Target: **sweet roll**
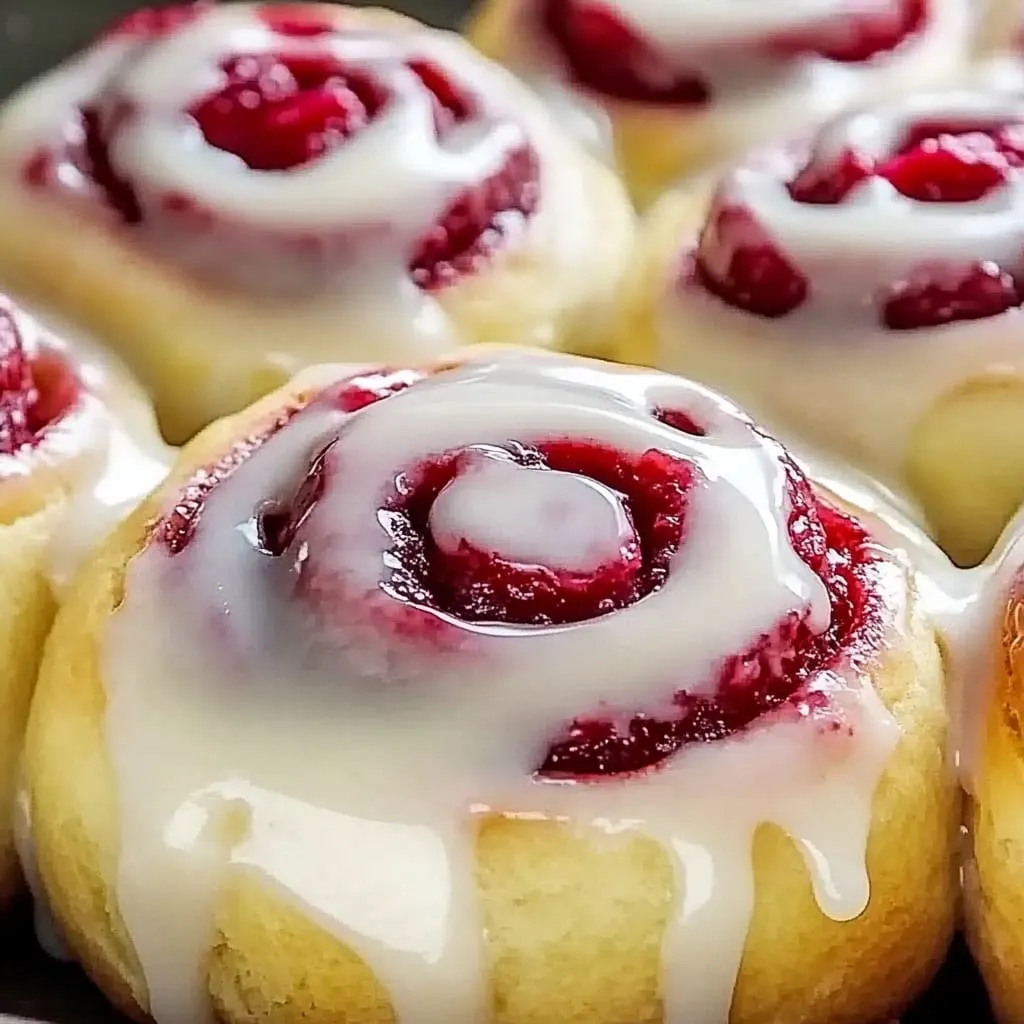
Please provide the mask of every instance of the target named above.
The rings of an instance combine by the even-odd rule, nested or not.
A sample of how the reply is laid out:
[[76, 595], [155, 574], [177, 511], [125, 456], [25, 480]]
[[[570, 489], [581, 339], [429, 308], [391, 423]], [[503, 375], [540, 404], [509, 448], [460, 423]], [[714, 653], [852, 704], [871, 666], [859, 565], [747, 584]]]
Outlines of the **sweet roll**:
[[610, 171], [569, 141], [526, 87], [457, 38], [390, 12], [322, 4], [195, 4], [135, 12], [80, 54], [15, 95], [0, 111], [0, 273], [37, 300], [92, 329], [121, 353], [153, 392], [165, 434], [176, 444], [220, 414], [236, 411], [313, 361], [422, 360], [466, 342], [497, 341], [557, 347], [602, 315], [629, 257], [634, 221], [623, 188]]

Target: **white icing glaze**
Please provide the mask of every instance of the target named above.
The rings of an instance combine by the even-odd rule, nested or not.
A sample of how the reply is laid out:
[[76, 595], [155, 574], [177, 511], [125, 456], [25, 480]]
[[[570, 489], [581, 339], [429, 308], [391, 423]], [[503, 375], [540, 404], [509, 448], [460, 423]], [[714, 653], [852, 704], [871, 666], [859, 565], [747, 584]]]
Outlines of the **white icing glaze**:
[[[193, 21], [153, 42], [109, 36], [18, 94], [0, 110], [0, 167], [20, 181], [26, 162], [40, 151], [56, 157], [57, 189], [93, 220], [103, 217], [114, 232], [121, 228], [117, 217], [98, 203], [91, 186], [65, 157], [69, 140], [83, 135], [74, 111], [93, 103], [108, 131], [111, 164], [131, 183], [146, 217], [123, 233], [123, 240], [161, 260], [172, 275], [182, 270], [198, 289], [211, 283], [256, 305], [301, 301], [320, 349], [294, 354], [295, 337], [265, 358], [293, 372], [310, 361], [335, 357], [339, 339], [320, 325], [343, 314], [347, 335], [378, 339], [400, 357], [442, 352], [465, 340], [444, 310], [442, 299], [419, 290], [407, 269], [420, 240], [429, 235], [453, 201], [500, 170], [512, 151], [531, 144], [539, 160], [538, 207], [524, 224], [507, 217], [505, 248], [534, 250], [558, 272], [587, 263], [601, 219], [581, 184], [580, 158], [531, 93], [503, 69], [484, 60], [457, 36], [414, 24], [365, 22], [345, 8], [323, 4], [322, 16], [340, 26], [334, 35], [299, 38], [279, 35], [257, 17], [252, 3], [214, 6]], [[323, 157], [287, 171], [255, 172], [233, 155], [208, 145], [186, 109], [223, 85], [219, 62], [237, 53], [270, 53], [331, 55], [389, 89], [393, 96], [372, 122]], [[444, 70], [478, 105], [472, 118], [437, 136], [433, 98], [406, 64], [419, 59]], [[183, 196], [195, 206], [192, 212], [168, 208], [168, 196]], [[539, 337], [516, 339], [541, 345], [550, 344], [548, 323]], [[202, 211], [213, 211], [212, 230]]]
[[935, 625], [943, 644], [951, 728], [949, 738], [949, 763], [956, 771], [961, 786], [970, 795], [975, 789], [987, 706], [1003, 653], [998, 640], [1006, 603], [1016, 578], [1024, 569], [1024, 506], [1005, 528], [997, 544], [981, 564], [968, 570], [956, 567], [919, 524], [922, 515], [901, 496], [864, 473], [816, 451], [798, 447], [789, 449], [805, 473], [848, 506], [863, 511], [861, 518], [871, 523], [873, 534], [888, 547], [906, 552], [911, 562], [924, 616]]
[[20, 787], [16, 796], [13, 813], [13, 832], [16, 849], [24, 878], [32, 897], [34, 925], [37, 942], [45, 953], [52, 958], [64, 962], [72, 962], [73, 958], [62, 937], [40, 879], [31, 824], [31, 806], [27, 788]]
[[[705, 389], [659, 374], [549, 357], [487, 354], [348, 417], [323, 400], [302, 411], [210, 495], [189, 547], [176, 555], [153, 543], [130, 565], [126, 596], [102, 639], [107, 689], [107, 736], [121, 810], [118, 905], [145, 972], [153, 1016], [161, 1024], [193, 1024], [210, 1018], [201, 969], [223, 885], [242, 876], [269, 887], [356, 951], [380, 978], [402, 1024], [489, 1020], [472, 844], [476, 818], [487, 813], [558, 819], [620, 835], [640, 830], [665, 842], [687, 892], [663, 938], [666, 1024], [726, 1020], [752, 906], [751, 841], [765, 820], [787, 830], [802, 852], [822, 911], [842, 921], [859, 915], [870, 895], [864, 860], [874, 790], [899, 734], [866, 678], [844, 661], [812, 684], [830, 695], [827, 722], [808, 706], [801, 715], [768, 716], [728, 741], [686, 748], [656, 772], [604, 784], [566, 786], [533, 777], [550, 743], [574, 717], [600, 707], [616, 716], [663, 710], [674, 689], [706, 694], [722, 657], [741, 650], [790, 612], [805, 612], [813, 629], [825, 629], [831, 612], [823, 584], [794, 553], [785, 525], [785, 473], [777, 448], [759, 438], [731, 405]], [[395, 602], [389, 595], [389, 517], [380, 504], [394, 476], [435, 452], [582, 436], [634, 455], [657, 447], [700, 467], [705, 479], [691, 493], [686, 539], [661, 590], [623, 611], [563, 628], [466, 622], [447, 632], [451, 617]], [[517, 489], [498, 510], [502, 530], [476, 519], [496, 512], [479, 479], [459, 477], [437, 517], [442, 528], [511, 554], [545, 558], [555, 550], [528, 491], [572, 502], [580, 515], [595, 515], [601, 546], [621, 540], [613, 500], [551, 471], [499, 468]], [[324, 494], [303, 521], [287, 557], [270, 558], [254, 547], [254, 518], [267, 497], [288, 495], [324, 444]], [[907, 568], [895, 558], [878, 563], [876, 582], [894, 635], [907, 628]], [[673, 431], [649, 414], [658, 408], [682, 408], [708, 431], [702, 438]], [[415, 642], [428, 621], [438, 645]]]
[[431, 508], [429, 520], [430, 533], [441, 550], [455, 554], [465, 545], [483, 553], [498, 554], [519, 564], [536, 564], [559, 570], [585, 572], [620, 559], [624, 549], [637, 543], [621, 498], [610, 488], [586, 478], [556, 471], [538, 472], [518, 466], [503, 449], [475, 451], [467, 468], [441, 491]]

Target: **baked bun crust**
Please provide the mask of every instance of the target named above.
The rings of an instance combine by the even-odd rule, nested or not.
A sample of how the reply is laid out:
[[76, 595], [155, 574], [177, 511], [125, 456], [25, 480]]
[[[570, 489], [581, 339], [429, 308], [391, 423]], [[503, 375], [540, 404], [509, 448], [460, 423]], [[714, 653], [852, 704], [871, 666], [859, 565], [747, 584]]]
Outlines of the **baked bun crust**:
[[[957, 117], [994, 134], [1024, 117], [1018, 95], [984, 79], [972, 90], [913, 94], [835, 119], [810, 141], [756, 152], [708, 189], [681, 189], [665, 194], [647, 214], [615, 327], [620, 358], [692, 376], [735, 397], [786, 443], [847, 462], [907, 498], [912, 514], [961, 567], [981, 563], [1024, 499], [1024, 464], [1015, 440], [1024, 428], [1024, 359], [1015, 338], [1021, 300], [1013, 280], [1018, 252], [1002, 232], [1020, 212], [1012, 208], [984, 223], [988, 190], [1012, 189], [1020, 171], [1012, 162], [975, 193], [948, 198], [940, 215], [913, 191], [932, 187], [940, 195], [950, 179], [925, 156], [901, 178], [916, 154], [890, 156], [889, 132]], [[868, 126], [864, 152], [876, 146], [872, 173], [853, 168], [862, 155], [850, 141], [858, 126]], [[761, 258], [744, 249], [743, 239], [766, 239]], [[982, 262], [974, 246], [988, 247], [992, 260]], [[849, 198], [858, 187], [876, 201]], [[894, 234], [885, 223], [897, 217], [902, 229]]]
[[[550, 99], [572, 129], [605, 152], [618, 166], [638, 207], [643, 209], [681, 178], [722, 166], [752, 145], [775, 138], [781, 125], [791, 132], [808, 128], [852, 104], [894, 91], [949, 81], [966, 63], [974, 11], [961, 0], [935, 0], [923, 25], [905, 33], [900, 44], [867, 60], [832, 61], [814, 56], [815, 34], [822, 27], [780, 8], [774, 21], [737, 4], [729, 19], [724, 10], [704, 12], [701, 4], [633, 7], [626, 1], [602, 5], [604, 31], [586, 32], [590, 6], [565, 0], [486, 0], [468, 24], [467, 35], [483, 52], [515, 69]], [[779, 37], [807, 33], [806, 46], [788, 53], [785, 43], [770, 41], [773, 30]], [[783, 62], [772, 76], [769, 57], [761, 80], [755, 67], [773, 47]], [[854, 5], [837, 0], [828, 19], [856, 18]], [[892, 3], [893, 39], [900, 38], [897, 8], [903, 5]], [[663, 97], [652, 91], [667, 78], [676, 83]], [[702, 40], [711, 52], [701, 52]]]
[[1013, 0], [984, 0], [979, 6], [979, 27], [977, 48], [980, 54], [985, 55], [1019, 49], [1021, 38], [1021, 30], [1024, 25], [1020, 4]]
[[1021, 981], [1024, 962], [1024, 936], [1019, 925], [1024, 916], [1024, 872], [1021, 867], [1024, 833], [1019, 807], [1024, 777], [1024, 744], [1021, 727], [1024, 704], [1022, 642], [1024, 635], [1024, 591], [1019, 573], [1003, 598], [991, 641], [995, 650], [992, 678], [975, 680], [970, 702], [985, 701], [981, 722], [981, 742], [970, 764], [973, 797], [968, 800], [967, 822], [971, 832], [973, 858], [967, 864], [964, 876], [966, 928], [970, 948], [981, 970], [997, 1020], [1009, 1024], [1024, 1016], [1024, 986]]
[[4, 296], [0, 296], [0, 571], [6, 594], [0, 605], [0, 809], [0, 903], [4, 903], [21, 885], [13, 822], [23, 736], [44, 642], [53, 620], [61, 577], [82, 550], [116, 518], [117, 512], [102, 500], [115, 493], [117, 500], [129, 500], [134, 487], [147, 491], [161, 479], [167, 454], [157, 437], [151, 411], [139, 388], [122, 371], [82, 345], [61, 339]]
[[[947, 720], [941, 658], [905, 572], [894, 585], [908, 603], [895, 642], [886, 642], [863, 669], [899, 731], [875, 790], [864, 790], [871, 817], [866, 859], [871, 899], [862, 915], [841, 924], [819, 910], [806, 867], [793, 840], [775, 825], [761, 825], [753, 840], [754, 902], [729, 1018], [731, 1024], [870, 1024], [899, 1014], [929, 982], [945, 954], [954, 924], [956, 881], [953, 864], [960, 803], [945, 764]], [[238, 415], [216, 422], [187, 446], [169, 484], [126, 521], [80, 575], [49, 641], [29, 728], [26, 760], [41, 875], [66, 939], [89, 973], [119, 1008], [138, 1021], [147, 1020], [150, 1005], [144, 969], [119, 908], [118, 875], [123, 831], [106, 716], [109, 690], [102, 647], [117, 609], [132, 599], [125, 576], [183, 484], [289, 407], [347, 373], [338, 368], [309, 375]], [[481, 815], [472, 857], [486, 938], [484, 965], [492, 995], [486, 1019], [505, 1024], [656, 1024], [667, 1018], [659, 955], [678, 889], [666, 845], [639, 830], [613, 834], [594, 827], [489, 813]], [[301, 904], [253, 872], [230, 872], [213, 903], [214, 929], [202, 959], [201, 999], [225, 1022], [392, 1024], [396, 1019], [388, 990], [362, 954], [306, 912]], [[692, 980], [719, 968], [702, 958], [677, 969]], [[226, 819], [227, 843], [237, 842], [247, 826]], [[712, 918], [707, 935], [710, 944], [719, 927]], [[860, 787], [846, 793], [854, 807]], [[160, 886], [158, 867], [149, 886]]]
[[[457, 38], [389, 11], [327, 4], [251, 4], [166, 14], [166, 23], [135, 15], [75, 59], [19, 92], [0, 112], [0, 268], [13, 287], [93, 329], [117, 349], [153, 393], [164, 433], [178, 444], [216, 417], [243, 408], [311, 362], [379, 360], [414, 361], [439, 355], [458, 344], [501, 341], [557, 348], [591, 336], [626, 265], [635, 231], [632, 210], [617, 177], [565, 137], [526, 89]], [[265, 171], [259, 161], [297, 144], [272, 118], [249, 124], [246, 111], [202, 113], [210, 62], [230, 69], [248, 44], [267, 61], [307, 51], [350, 72], [355, 125], [340, 145], [295, 167]], [[89, 130], [114, 170], [101, 173], [62, 142], [67, 124], [77, 125], [81, 108], [101, 111]], [[378, 34], [393, 50], [360, 66], [361, 33]], [[298, 21], [335, 27], [336, 35], [295, 32]], [[428, 82], [414, 80], [403, 60], [426, 62]], [[187, 142], [198, 123], [211, 141], [197, 148]], [[435, 102], [442, 105], [438, 129], [423, 130]], [[175, 81], [167, 99], [154, 81]], [[238, 161], [218, 146], [238, 149]]]

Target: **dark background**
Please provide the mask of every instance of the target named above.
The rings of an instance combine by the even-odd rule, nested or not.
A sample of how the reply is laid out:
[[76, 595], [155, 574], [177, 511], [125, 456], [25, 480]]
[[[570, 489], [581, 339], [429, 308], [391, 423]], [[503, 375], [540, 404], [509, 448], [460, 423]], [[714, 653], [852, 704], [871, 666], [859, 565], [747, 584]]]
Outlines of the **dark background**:
[[[161, 3], [145, 4], [140, 0], [0, 0], [0, 98], [34, 75], [44, 71], [82, 45], [109, 20], [141, 6], [165, 6]], [[119, 1024], [119, 1020], [73, 968], [55, 965], [39, 953], [33, 940], [29, 911], [23, 907], [0, 933], [0, 1011], [65, 1024]], [[987, 1024], [989, 1018], [985, 997], [966, 955], [958, 945], [948, 967], [930, 995], [914, 1013], [904, 1018], [904, 1024]], [[443, 27], [454, 27], [468, 8], [468, 0], [392, 0], [387, 5]]]

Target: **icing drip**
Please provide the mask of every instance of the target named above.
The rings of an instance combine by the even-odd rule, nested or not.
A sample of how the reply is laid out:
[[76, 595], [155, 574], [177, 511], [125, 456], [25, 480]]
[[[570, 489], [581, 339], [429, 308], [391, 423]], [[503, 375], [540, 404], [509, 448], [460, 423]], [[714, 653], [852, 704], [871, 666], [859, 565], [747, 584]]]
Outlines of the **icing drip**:
[[[482, 356], [418, 382], [352, 415], [330, 386], [207, 493], [185, 539], [171, 546], [155, 537], [129, 567], [125, 597], [103, 638], [109, 747], [122, 814], [117, 903], [144, 969], [153, 1017], [161, 1024], [194, 1024], [211, 1018], [203, 969], [223, 886], [246, 878], [289, 901], [358, 954], [379, 978], [401, 1024], [490, 1020], [482, 928], [474, 874], [476, 825], [484, 814], [547, 818], [612, 832], [639, 830], [662, 841], [676, 863], [682, 899], [663, 937], [663, 994], [667, 1024], [726, 1019], [752, 907], [751, 843], [763, 821], [785, 828], [801, 850], [823, 912], [842, 921], [862, 913], [869, 896], [864, 859], [874, 791], [899, 735], [860, 665], [873, 653], [847, 651], [805, 684], [819, 698], [782, 706], [725, 740], [687, 745], [652, 771], [567, 785], [537, 774], [551, 743], [582, 713], [664, 713], [674, 690], [711, 696], [718, 665], [794, 613], [819, 635], [832, 620], [829, 592], [787, 535], [787, 462], [723, 398], [675, 378], [554, 357]], [[637, 536], [622, 494], [595, 479], [544, 467], [523, 454], [554, 439], [602, 445], [628, 459], [656, 451], [693, 469], [683, 538], [659, 587], [600, 617], [548, 625], [461, 618], [415, 598], [395, 546], [404, 535], [395, 495], [416, 499], [421, 461], [464, 453], [431, 505], [427, 530], [445, 557], [468, 549], [576, 574], [628, 562]], [[907, 628], [906, 569], [898, 559], [880, 559], [870, 570], [887, 637]], [[682, 409], [693, 433], [658, 422], [654, 412]], [[564, 523], [567, 508], [580, 524], [570, 533]]]
[[912, 508], [902, 506], [899, 497], [884, 489], [873, 479], [846, 466], [839, 466], [815, 453], [800, 452], [796, 457], [809, 476], [850, 506], [863, 510], [873, 523], [873, 531], [886, 546], [906, 552], [912, 565], [923, 615], [935, 625], [943, 643], [948, 683], [951, 731], [948, 763], [953, 766], [963, 789], [970, 795], [974, 790], [984, 723], [992, 684], [1001, 656], [996, 635], [1012, 586], [1024, 567], [1024, 507], [1008, 525], [986, 559], [978, 566], [966, 569], [956, 567], [919, 525]]
[[41, 948], [50, 958], [65, 962], [72, 962], [73, 958], [62, 937], [49, 905], [39, 874], [32, 835], [30, 802], [27, 789], [19, 788], [14, 807], [14, 819], [13, 832], [16, 849], [24, 878], [32, 897], [35, 934]]

